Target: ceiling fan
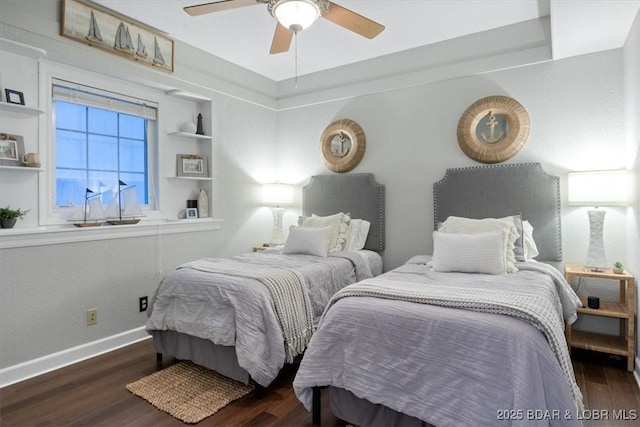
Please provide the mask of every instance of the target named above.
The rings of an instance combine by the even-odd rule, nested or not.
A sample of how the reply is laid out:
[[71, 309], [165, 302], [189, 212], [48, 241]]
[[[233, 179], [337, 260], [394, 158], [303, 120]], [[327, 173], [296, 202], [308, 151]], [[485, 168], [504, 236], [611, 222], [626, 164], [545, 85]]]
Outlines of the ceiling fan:
[[267, 5], [269, 12], [278, 21], [270, 51], [271, 55], [288, 51], [294, 34], [308, 27], [318, 18], [322, 17], [336, 24], [367, 38], [372, 39], [384, 30], [384, 26], [328, 0], [220, 0], [197, 5], [184, 7], [185, 12], [192, 16], [195, 16], [263, 3]]

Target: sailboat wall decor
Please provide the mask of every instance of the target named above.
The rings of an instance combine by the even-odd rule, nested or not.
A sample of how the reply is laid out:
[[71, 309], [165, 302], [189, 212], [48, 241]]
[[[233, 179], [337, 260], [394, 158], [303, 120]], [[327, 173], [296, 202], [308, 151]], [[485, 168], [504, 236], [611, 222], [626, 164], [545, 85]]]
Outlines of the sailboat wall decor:
[[96, 194], [91, 190], [88, 187], [85, 192], [85, 200], [83, 205], [79, 207], [69, 219], [76, 227], [88, 227], [99, 226], [104, 223], [104, 213], [100, 197], [100, 193]]
[[63, 0], [63, 15], [61, 23], [61, 35], [75, 40], [82, 43], [139, 63], [148, 66], [168, 72], [174, 72], [174, 41], [168, 37], [165, 33], [141, 23], [95, 3], [90, 3], [79, 0]]
[[144, 216], [144, 214], [138, 200], [134, 185], [127, 187], [126, 183], [119, 181], [119, 189], [116, 195], [115, 194], [105, 211], [105, 216], [108, 223], [114, 225], [127, 225], [136, 224], [140, 221], [140, 217]]

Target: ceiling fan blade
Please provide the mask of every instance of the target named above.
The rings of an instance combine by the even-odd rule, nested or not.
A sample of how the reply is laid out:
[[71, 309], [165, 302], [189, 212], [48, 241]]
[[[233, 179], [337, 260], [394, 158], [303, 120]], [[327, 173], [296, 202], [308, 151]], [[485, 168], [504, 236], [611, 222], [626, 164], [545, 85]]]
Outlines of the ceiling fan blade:
[[205, 3], [202, 4], [184, 7], [185, 12], [192, 16], [197, 16], [205, 14], [227, 10], [251, 5], [257, 4], [256, 0], [220, 0], [220, 1]]
[[354, 32], [367, 38], [372, 39], [382, 32], [385, 28], [384, 26], [352, 11], [336, 4], [332, 2], [329, 2], [329, 9], [321, 16], [324, 18], [334, 23]]
[[286, 52], [289, 50], [294, 33], [279, 23], [277, 25], [274, 35], [271, 47], [270, 54], [276, 54]]

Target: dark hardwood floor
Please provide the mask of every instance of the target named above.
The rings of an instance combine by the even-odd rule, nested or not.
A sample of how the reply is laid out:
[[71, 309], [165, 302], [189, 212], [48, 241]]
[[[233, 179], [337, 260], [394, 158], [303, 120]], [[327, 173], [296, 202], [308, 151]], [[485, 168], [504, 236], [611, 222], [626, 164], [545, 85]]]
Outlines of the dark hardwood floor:
[[[127, 391], [124, 385], [176, 362], [165, 358], [162, 365], [157, 365], [151, 339], [112, 352], [11, 386], [0, 389], [0, 426], [179, 426], [184, 424]], [[291, 387], [295, 372], [295, 365], [287, 367], [268, 389], [261, 399], [257, 399], [251, 394], [233, 402], [212, 416], [200, 422], [197, 426], [311, 426], [311, 416], [296, 398]], [[640, 406], [640, 392], [632, 374], [625, 370], [625, 362], [592, 353], [574, 351], [573, 356], [577, 381], [583, 393], [586, 407], [590, 409], [608, 410], [610, 414], [615, 410], [638, 410]], [[339, 426], [343, 424], [330, 413], [327, 393], [323, 393], [322, 426]], [[585, 421], [585, 425], [602, 427], [617, 426], [630, 427], [640, 425], [640, 419], [623, 421]]]

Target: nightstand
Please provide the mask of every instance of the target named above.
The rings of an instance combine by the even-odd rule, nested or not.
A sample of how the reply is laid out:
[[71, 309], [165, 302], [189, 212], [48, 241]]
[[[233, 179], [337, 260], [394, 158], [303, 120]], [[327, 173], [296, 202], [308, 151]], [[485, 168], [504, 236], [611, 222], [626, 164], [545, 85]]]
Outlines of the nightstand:
[[573, 347], [628, 357], [627, 370], [633, 372], [634, 368], [635, 346], [635, 290], [634, 277], [626, 270], [621, 274], [613, 273], [611, 269], [600, 272], [594, 272], [587, 270], [582, 265], [568, 264], [565, 267], [565, 277], [568, 283], [573, 286], [572, 282], [574, 278], [579, 277], [619, 281], [619, 301], [600, 301], [600, 308], [592, 309], [588, 307], [586, 298], [581, 298], [583, 307], [577, 309], [578, 313], [619, 319], [619, 335], [615, 336], [577, 330], [573, 330], [570, 325], [566, 327], [566, 336], [569, 350]]

